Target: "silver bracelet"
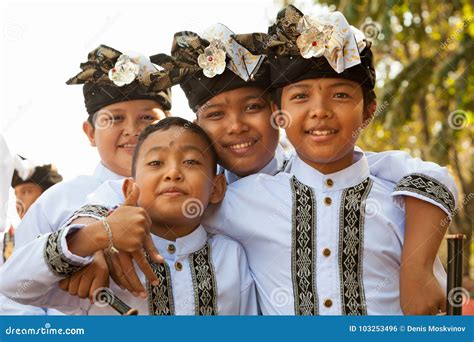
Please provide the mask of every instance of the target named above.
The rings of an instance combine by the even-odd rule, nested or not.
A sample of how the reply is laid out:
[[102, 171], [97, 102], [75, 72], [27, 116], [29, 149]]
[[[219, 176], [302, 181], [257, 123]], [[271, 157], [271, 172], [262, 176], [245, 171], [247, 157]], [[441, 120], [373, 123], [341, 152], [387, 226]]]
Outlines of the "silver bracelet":
[[101, 220], [106, 231], [108, 236], [108, 248], [104, 250], [111, 254], [115, 254], [119, 252], [115, 247], [113, 243], [112, 231], [106, 217], [101, 217]]

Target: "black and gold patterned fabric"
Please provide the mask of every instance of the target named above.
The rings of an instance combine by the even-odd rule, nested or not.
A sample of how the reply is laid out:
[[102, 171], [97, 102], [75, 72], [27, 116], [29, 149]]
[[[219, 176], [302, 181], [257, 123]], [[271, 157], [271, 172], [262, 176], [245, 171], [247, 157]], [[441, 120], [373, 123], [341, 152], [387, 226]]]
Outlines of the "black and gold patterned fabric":
[[[151, 56], [151, 61], [156, 64], [164, 68], [165, 72], [160, 72], [154, 75], [152, 82], [157, 83], [159, 87], [169, 87], [179, 84], [188, 99], [189, 107], [194, 111], [196, 111], [211, 98], [223, 92], [245, 87], [259, 87], [267, 90], [270, 84], [269, 69], [266, 63], [261, 64], [258, 69], [254, 74], [249, 71], [249, 81], [243, 79], [230, 68], [227, 67], [222, 71], [210, 77], [206, 76], [205, 72], [198, 62], [201, 55], [206, 57], [206, 49], [210, 47], [211, 42], [190, 31], [184, 31], [175, 33], [172, 45], [171, 56], [163, 53]], [[236, 63], [240, 63], [245, 67], [246, 60], [240, 61], [244, 56], [245, 52], [240, 51], [236, 51], [231, 57], [226, 51], [224, 65], [228, 63], [231, 58]], [[211, 55], [207, 56], [211, 60], [215, 57]], [[257, 58], [257, 56], [252, 56], [252, 58]]]
[[[157, 101], [166, 110], [171, 110], [171, 93], [168, 87], [160, 88], [158, 83], [151, 83], [150, 74], [158, 70], [148, 70], [148, 72], [139, 72], [132, 81], [128, 80], [125, 84], [115, 83], [110, 76], [110, 71], [115, 72], [118, 64], [126, 57], [119, 51], [105, 45], [101, 45], [89, 53], [87, 61], [80, 64], [82, 71], [67, 81], [67, 85], [83, 84], [83, 91], [86, 109], [89, 115], [93, 115], [102, 108], [111, 104], [125, 101], [141, 99], [148, 99]], [[130, 67], [139, 66], [133, 57], [128, 62]]]
[[[307, 38], [302, 35], [302, 25], [307, 24], [305, 15], [294, 6], [290, 5], [278, 13], [275, 23], [268, 28], [268, 33], [256, 33], [233, 35], [236, 40], [253, 54], [266, 54], [270, 65], [272, 88], [279, 88], [305, 79], [326, 77], [337, 78], [345, 78], [356, 82], [370, 89], [374, 89], [376, 77], [370, 41], [358, 39], [357, 44], [362, 44], [366, 47], [359, 52], [347, 48], [346, 38], [352, 36], [347, 32], [349, 25], [340, 12], [334, 12], [334, 25], [325, 28], [322, 24], [322, 29], [328, 30], [326, 40], [322, 39], [323, 31], [313, 35], [315, 39], [311, 40], [311, 29], [308, 30]], [[303, 56], [302, 48], [306, 50], [311, 49], [312, 45], [317, 46], [326, 45], [327, 54], [310, 58]], [[341, 70], [336, 71], [334, 66], [340, 63], [335, 59], [339, 54], [339, 59], [353, 60], [360, 57], [360, 64]], [[337, 37], [337, 41], [332, 42], [330, 37]], [[305, 40], [308, 46], [304, 48]], [[338, 24], [344, 24], [341, 28]]]

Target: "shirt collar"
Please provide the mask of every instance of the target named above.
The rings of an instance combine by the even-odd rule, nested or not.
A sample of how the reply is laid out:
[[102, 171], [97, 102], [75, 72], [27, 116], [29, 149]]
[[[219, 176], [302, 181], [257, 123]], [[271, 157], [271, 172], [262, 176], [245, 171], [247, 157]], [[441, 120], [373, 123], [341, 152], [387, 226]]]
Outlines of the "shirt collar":
[[[278, 144], [274, 155], [272, 159], [259, 171], [256, 173], [261, 173], [269, 175], [274, 175], [282, 169], [286, 159], [286, 155], [285, 151], [282, 146]], [[230, 171], [225, 169], [224, 173], [227, 183], [230, 184], [240, 179], [241, 178]]]
[[296, 176], [297, 179], [303, 183], [316, 189], [324, 191], [336, 191], [357, 185], [369, 177], [369, 168], [368, 163], [363, 151], [354, 151], [354, 163], [350, 166], [340, 171], [330, 174], [323, 174], [318, 171], [307, 164], [297, 156], [293, 162], [290, 173]]
[[205, 244], [207, 240], [207, 233], [201, 224], [194, 231], [187, 235], [179, 238], [175, 241], [171, 241], [152, 234], [152, 239], [155, 245], [159, 252], [164, 258], [173, 259], [177, 256], [181, 256], [190, 254], [195, 252], [202, 248]]
[[122, 176], [115, 173], [109, 169], [101, 163], [99, 163], [95, 169], [93, 175], [96, 179], [97, 179], [102, 183], [108, 180], [119, 180], [124, 178], [126, 178]]

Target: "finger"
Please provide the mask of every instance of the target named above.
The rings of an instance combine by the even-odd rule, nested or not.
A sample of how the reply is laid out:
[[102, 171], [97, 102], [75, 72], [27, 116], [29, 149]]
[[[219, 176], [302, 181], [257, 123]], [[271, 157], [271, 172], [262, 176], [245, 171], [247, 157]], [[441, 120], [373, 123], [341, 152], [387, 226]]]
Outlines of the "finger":
[[152, 259], [154, 261], [158, 263], [162, 263], [164, 262], [164, 258], [160, 255], [153, 242], [150, 234], [147, 234], [144, 239], [143, 244], [144, 248], [147, 253]]
[[92, 300], [96, 292], [99, 288], [108, 288], [109, 286], [109, 274], [107, 271], [106, 273], [102, 273], [93, 278], [90, 288], [89, 297]]
[[138, 277], [135, 271], [133, 263], [130, 254], [123, 253], [119, 255], [120, 262], [122, 266], [125, 276], [129, 282], [132, 288], [132, 293], [135, 292], [143, 293], [146, 291], [145, 290]]
[[132, 189], [127, 195], [124, 202], [123, 203], [124, 206], [136, 206], [138, 201], [139, 195], [139, 189], [136, 183], [132, 180], [127, 179], [127, 181], [133, 182], [132, 187]]
[[68, 290], [69, 283], [70, 279], [70, 277], [64, 279], [59, 282], [59, 288], [62, 289], [62, 290], [67, 292]]
[[123, 253], [123, 252], [118, 253], [120, 254], [113, 254], [110, 259], [110, 260], [112, 264], [112, 268], [109, 268], [110, 272], [111, 275], [114, 280], [121, 288], [126, 289], [131, 292], [135, 291], [134, 290], [134, 289], [126, 277], [120, 261], [119, 255]]
[[68, 286], [68, 290], [69, 294], [74, 295], [72, 296], [77, 296], [78, 290], [82, 275], [84, 271], [82, 270], [74, 274], [70, 277], [70, 281]]
[[81, 298], [87, 298], [93, 281], [95, 276], [92, 272], [86, 272], [81, 278], [80, 283], [78, 287], [78, 296]]
[[144, 252], [142, 251], [137, 251], [132, 253], [132, 255], [134, 259], [148, 280], [155, 286], [159, 285], [159, 283], [158, 279], [156, 275], [153, 271], [147, 260]]

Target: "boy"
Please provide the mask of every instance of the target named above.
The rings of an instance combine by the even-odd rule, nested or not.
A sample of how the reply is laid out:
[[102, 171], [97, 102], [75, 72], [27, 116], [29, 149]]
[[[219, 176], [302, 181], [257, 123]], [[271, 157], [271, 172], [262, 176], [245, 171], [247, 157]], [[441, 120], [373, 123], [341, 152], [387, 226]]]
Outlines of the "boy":
[[[56, 168], [50, 164], [46, 165], [33, 167], [33, 173], [25, 179], [21, 178], [17, 170], [14, 171], [11, 186], [15, 190], [16, 204], [16, 209], [20, 219], [22, 219], [33, 203], [38, 199], [41, 194], [52, 186], [62, 181], [62, 176], [58, 173]], [[4, 263], [12, 253], [14, 245], [14, 230], [12, 225], [10, 228], [4, 235], [2, 254], [3, 258]]]
[[[146, 257], [142, 254], [144, 247], [156, 254], [153, 244], [161, 250], [165, 259], [164, 265], [151, 262], [153, 271], [160, 280], [157, 284], [147, 282], [148, 301], [134, 296], [111, 282], [112, 293], [133, 308], [138, 308], [139, 314], [162, 315], [222, 315], [257, 314], [257, 309], [254, 282], [250, 274], [244, 251], [239, 244], [221, 235], [208, 236], [200, 222], [202, 211], [211, 203], [218, 203], [224, 196], [226, 184], [223, 175], [216, 175], [216, 156], [210, 139], [199, 126], [180, 118], [167, 118], [145, 129], [138, 140], [132, 166], [133, 179], [128, 178], [124, 184], [125, 203], [102, 221], [84, 225], [73, 225], [58, 232], [44, 236], [28, 245], [28, 254], [15, 255], [0, 271], [0, 292], [22, 303], [55, 307], [68, 314], [117, 314], [110, 308], [103, 305], [93, 305], [88, 301], [68, 294], [60, 290], [57, 282], [87, 264], [94, 253], [112, 247], [126, 253], [142, 255], [136, 261], [145, 263]], [[30, 282], [30, 288], [22, 294], [15, 293], [17, 288], [27, 277]], [[5, 280], [5, 271], [15, 275]], [[144, 273], [140, 273], [140, 281], [145, 281]]]
[[22, 219], [32, 204], [38, 199], [41, 194], [52, 186], [62, 181], [63, 180], [62, 176], [58, 173], [56, 168], [53, 165], [49, 164], [48, 165], [36, 166], [33, 171], [32, 175], [26, 179], [22, 179], [16, 170], [14, 172], [11, 184], [12, 188], [14, 188], [16, 199], [16, 207], [19, 217]]
[[[278, 13], [276, 24], [270, 27], [268, 36], [257, 34], [250, 40], [240, 36], [240, 41], [252, 51], [265, 46], [272, 72], [273, 87], [278, 88], [275, 103], [291, 115], [292, 123], [286, 130], [289, 140], [295, 147], [297, 155], [288, 174], [279, 174], [273, 178], [263, 175], [249, 177], [231, 186], [225, 199], [218, 211], [207, 223], [211, 226], [239, 240], [246, 250], [257, 285], [263, 313], [304, 314], [402, 314], [399, 298], [399, 276], [405, 227], [403, 211], [392, 202], [390, 184], [370, 174], [366, 157], [362, 152], [353, 153], [357, 134], [373, 112], [368, 109], [373, 103], [373, 91], [375, 76], [370, 48], [360, 31], [350, 28], [342, 14], [336, 12], [314, 20], [303, 15], [293, 5]], [[428, 177], [415, 174], [405, 177], [396, 188], [395, 195], [413, 193], [431, 198], [437, 204], [450, 212], [454, 209], [455, 199], [446, 188]], [[443, 290], [433, 281], [436, 277], [443, 278], [443, 269], [438, 259], [432, 266], [443, 233], [435, 231], [425, 237], [430, 247], [420, 268], [426, 281], [421, 284], [441, 295]], [[274, 247], [270, 257], [263, 256], [257, 251], [262, 243]], [[418, 253], [413, 249], [414, 256], [403, 259], [404, 263], [417, 263]], [[250, 214], [245, 223], [236, 216], [235, 212], [246, 212]], [[280, 305], [274, 301], [283, 292], [289, 299]], [[443, 214], [440, 210], [433, 212], [436, 223], [441, 221]], [[436, 314], [442, 306], [427, 307]], [[258, 197], [243, 196], [251, 191], [258, 193]], [[278, 260], [278, 273], [272, 262]], [[258, 206], [259, 212], [250, 210]], [[276, 198], [281, 199], [275, 207]]]
[[[83, 202], [87, 194], [93, 191], [106, 180], [119, 179], [130, 176], [131, 160], [138, 136], [143, 128], [156, 121], [164, 118], [171, 107], [170, 91], [151, 85], [150, 74], [157, 71], [147, 57], [135, 54], [124, 54], [103, 44], [88, 54], [88, 60], [81, 64], [81, 72], [67, 81], [67, 84], [83, 84], [84, 101], [89, 116], [83, 124], [83, 129], [92, 147], [97, 147], [101, 160], [92, 175], [83, 175], [54, 186], [43, 194], [27, 213], [16, 231], [16, 250], [20, 249], [40, 235], [57, 231]], [[97, 256], [96, 261], [103, 259]]]
[[[272, 115], [269, 103], [264, 99], [265, 87], [269, 87], [268, 65], [263, 65], [258, 69], [252, 64], [242, 69], [247, 71], [247, 82], [239, 77], [242, 73], [232, 71], [242, 55], [242, 48], [237, 49], [225, 48], [229, 57], [228, 66], [223, 72], [212, 77], [206, 77], [198, 62], [200, 54], [210, 53], [209, 56], [218, 55], [219, 44], [210, 44], [197, 35], [186, 32], [186, 34], [179, 33], [175, 34], [171, 57], [164, 55], [157, 55], [151, 58], [164, 67], [171, 75], [180, 76], [171, 80], [172, 84], [179, 83], [188, 98], [191, 107], [196, 111], [197, 121], [213, 139], [221, 164], [227, 166], [226, 177], [229, 183], [243, 176], [251, 174], [257, 170], [261, 173], [276, 174], [285, 158], [278, 158], [278, 150], [272, 160], [272, 150], [277, 143], [277, 132], [270, 124]], [[377, 160], [377, 154], [373, 154], [369, 157], [375, 170], [381, 173], [383, 178], [388, 178], [394, 182], [398, 182], [402, 176], [414, 171], [432, 172], [442, 180], [452, 185], [446, 170], [431, 163], [422, 163], [417, 160], [407, 159], [406, 154], [395, 152], [390, 152]], [[123, 201], [120, 191], [120, 183], [110, 182], [90, 198], [90, 203], [119, 203]], [[245, 142], [249, 139], [255, 143], [245, 147], [234, 146]], [[243, 54], [250, 62], [259, 56], [247, 56], [247, 52]], [[438, 297], [442, 302], [445, 295], [438, 293]], [[412, 195], [415, 193], [406, 191], [404, 195]], [[227, 33], [221, 25], [216, 27]], [[419, 198], [431, 200], [428, 196]], [[227, 42], [229, 36], [224, 36]], [[248, 75], [254, 73], [254, 78]], [[409, 213], [410, 206], [406, 205]], [[451, 186], [454, 192], [456, 187]]]
[[[16, 207], [18, 215], [22, 219], [31, 206], [39, 197], [42, 193], [52, 186], [62, 181], [62, 177], [57, 171], [56, 167], [50, 164], [34, 167], [31, 174], [27, 176], [26, 180], [20, 177], [21, 172], [14, 170], [13, 176], [11, 182], [11, 187], [15, 190], [16, 203]], [[54, 310], [46, 310], [32, 306], [21, 305], [11, 301], [0, 295], [0, 315], [47, 315], [60, 314]], [[4, 233], [2, 245], [2, 264], [9, 258], [13, 251], [15, 244], [15, 231], [13, 225]], [[22, 157], [18, 156], [18, 160], [26, 160]]]

